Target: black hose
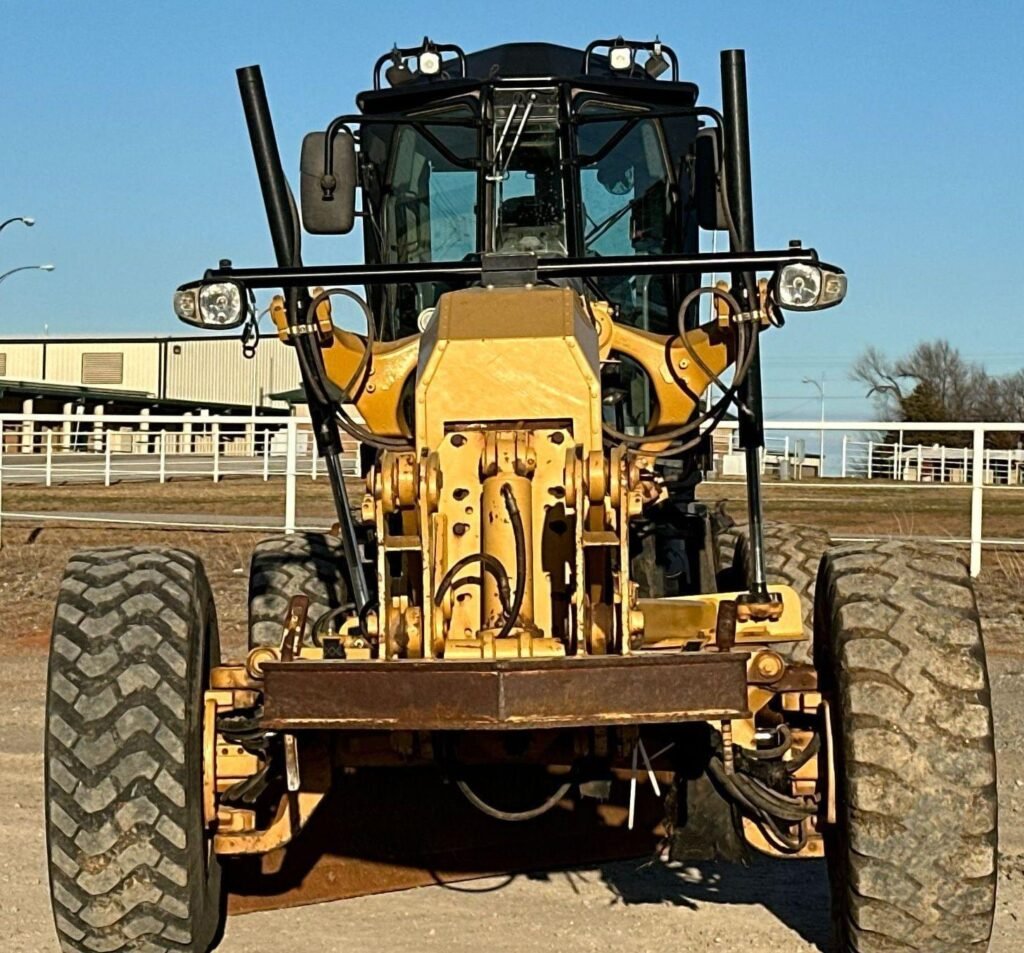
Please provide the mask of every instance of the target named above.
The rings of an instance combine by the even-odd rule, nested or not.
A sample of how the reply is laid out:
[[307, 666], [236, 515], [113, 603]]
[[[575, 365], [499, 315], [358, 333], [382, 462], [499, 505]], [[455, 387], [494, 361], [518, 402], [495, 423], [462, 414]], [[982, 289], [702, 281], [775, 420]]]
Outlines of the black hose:
[[[676, 441], [708, 422], [714, 427], [722, 420], [732, 404], [754, 357], [757, 331], [754, 327], [748, 343], [747, 322], [739, 319], [740, 309], [738, 301], [729, 293], [706, 285], [690, 292], [682, 303], [679, 313], [680, 336], [684, 347], [697, 364], [723, 391], [722, 395], [709, 410], [684, 424], [667, 430], [636, 435], [623, 433], [604, 422], [603, 431], [606, 436], [620, 443], [641, 447], [645, 444], [666, 441]], [[735, 318], [734, 324], [736, 332], [736, 357], [734, 375], [728, 387], [696, 354], [686, 337], [683, 317], [691, 302], [704, 294], [710, 294], [725, 300]], [[655, 454], [659, 456], [677, 455], [699, 444], [704, 434], [699, 434], [681, 447], [677, 444]]]
[[[351, 378], [341, 389], [346, 399], [354, 403], [369, 377], [372, 370], [372, 359], [373, 347], [377, 337], [375, 320], [371, 309], [361, 296], [347, 288], [335, 288], [322, 291], [313, 298], [306, 311], [306, 323], [309, 328], [317, 324], [316, 310], [320, 304], [334, 296], [343, 296], [355, 301], [365, 315], [367, 332], [363, 354]], [[398, 450], [410, 448], [410, 441], [404, 438], [386, 437], [374, 434], [352, 419], [342, 405], [335, 406], [335, 416], [338, 426], [353, 438], [378, 449]]]
[[720, 791], [727, 795], [738, 808], [756, 824], [768, 841], [780, 854], [797, 854], [802, 851], [807, 841], [807, 834], [802, 830], [804, 817], [790, 823], [801, 823], [801, 829], [797, 836], [784, 832], [774, 817], [752, 801], [740, 787], [735, 784], [736, 775], [730, 775], [718, 757], [713, 757], [708, 767], [708, 773]]
[[783, 764], [789, 774], [795, 773], [798, 770], [820, 751], [821, 742], [820, 735], [815, 734], [805, 748], [790, 761]]
[[442, 578], [435, 595], [434, 600], [436, 606], [440, 606], [444, 596], [453, 583], [458, 572], [472, 564], [478, 562], [494, 576], [497, 584], [503, 609], [507, 615], [510, 611], [510, 583], [506, 569], [498, 559], [491, 554], [482, 552], [468, 554], [460, 559], [450, 567]]
[[516, 576], [515, 591], [511, 608], [496, 638], [504, 638], [508, 636], [519, 617], [525, 597], [527, 561], [525, 531], [521, 514], [510, 484], [506, 483], [500, 487], [509, 515], [515, 540]]
[[719, 758], [715, 757], [709, 762], [708, 770], [714, 779], [742, 806], [759, 813], [763, 813], [782, 820], [797, 823], [817, 812], [817, 807], [800, 800], [795, 799], [771, 790], [751, 776], [740, 773], [729, 774]]
[[742, 773], [738, 773], [732, 776], [736, 784], [753, 803], [772, 816], [788, 821], [797, 822], [818, 812], [817, 806], [785, 795], [775, 791], [754, 777]]
[[311, 640], [314, 646], [319, 648], [322, 647], [322, 638], [325, 628], [336, 618], [344, 613], [356, 611], [354, 603], [347, 603], [340, 606], [330, 609], [318, 617], [311, 628]]
[[468, 783], [461, 779], [456, 781], [457, 787], [472, 805], [487, 815], [502, 821], [515, 822], [530, 820], [543, 814], [555, 807], [565, 796], [571, 788], [571, 782], [565, 782], [558, 787], [553, 794], [538, 806], [524, 811], [514, 812], [508, 812], [494, 807], [486, 803], [469, 787]]

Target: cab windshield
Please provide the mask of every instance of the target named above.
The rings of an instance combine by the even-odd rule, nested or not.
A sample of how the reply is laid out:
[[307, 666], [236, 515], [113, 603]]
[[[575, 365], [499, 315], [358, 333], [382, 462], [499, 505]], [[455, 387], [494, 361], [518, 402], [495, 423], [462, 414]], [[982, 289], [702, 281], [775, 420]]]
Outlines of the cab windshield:
[[[495, 90], [493, 119], [482, 137], [469, 106], [454, 106], [393, 126], [386, 151], [378, 213], [367, 222], [382, 263], [462, 261], [485, 252], [565, 257], [591, 257], [659, 254], [670, 251], [673, 184], [660, 122], [638, 109], [595, 101], [582, 104], [575, 124], [574, 162], [571, 168], [555, 90]], [[589, 283], [591, 290], [618, 306], [620, 321], [658, 330], [668, 323], [668, 278], [600, 277]], [[454, 286], [430, 282], [392, 286], [384, 293], [385, 328], [394, 336], [415, 332], [420, 315]], [[567, 197], [567, 188], [578, 190], [579, 210], [574, 212]]]
[[[669, 251], [668, 245], [672, 184], [659, 122], [615, 106], [589, 104], [581, 109], [577, 145], [581, 202], [582, 254], [587, 257], [661, 254]], [[644, 328], [661, 327], [666, 319], [666, 280], [640, 276], [600, 278], [595, 282], [605, 296], [619, 307], [621, 321]]]

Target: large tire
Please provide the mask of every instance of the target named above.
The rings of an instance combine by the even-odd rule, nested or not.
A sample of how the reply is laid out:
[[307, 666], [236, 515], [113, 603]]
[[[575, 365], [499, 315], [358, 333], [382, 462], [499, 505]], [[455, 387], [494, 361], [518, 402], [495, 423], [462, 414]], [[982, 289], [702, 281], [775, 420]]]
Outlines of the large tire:
[[[783, 522], [765, 521], [764, 528], [767, 580], [770, 584], [787, 585], [796, 590], [802, 600], [805, 642], [777, 644], [774, 648], [798, 662], [810, 662], [812, 654], [816, 576], [822, 556], [831, 543], [827, 531], [817, 527]], [[750, 543], [747, 523], [731, 525], [717, 532], [715, 538], [719, 570], [718, 575], [719, 591], [738, 591], [746, 588], [750, 555]]]
[[349, 602], [349, 590], [345, 560], [340, 540], [325, 534], [297, 533], [263, 540], [256, 545], [251, 559], [249, 583], [249, 647], [280, 644], [289, 601], [297, 594], [309, 597], [308, 618], [311, 624], [327, 611], [338, 608]]
[[80, 953], [132, 951], [206, 953], [217, 939], [225, 916], [219, 864], [209, 848], [202, 817], [203, 694], [210, 665], [219, 661], [216, 614], [202, 563], [189, 552], [171, 549], [120, 548], [85, 551], [70, 558], [59, 592], [53, 626], [47, 695], [46, 774], [46, 826], [52, 908], [62, 951]]
[[997, 831], [996, 775], [989, 684], [975, 596], [965, 565], [948, 550], [890, 541], [837, 547], [823, 558], [817, 585], [815, 654], [823, 690], [831, 701], [837, 771], [838, 824], [825, 834], [839, 949], [873, 953], [907, 950], [948, 953], [987, 949], [995, 906]]

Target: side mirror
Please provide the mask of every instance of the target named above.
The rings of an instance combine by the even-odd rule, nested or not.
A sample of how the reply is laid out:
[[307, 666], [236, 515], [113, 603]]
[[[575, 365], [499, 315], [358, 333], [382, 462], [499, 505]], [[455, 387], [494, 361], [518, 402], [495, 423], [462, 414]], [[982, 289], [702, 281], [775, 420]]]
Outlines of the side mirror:
[[720, 184], [721, 158], [716, 130], [708, 128], [698, 131], [695, 142], [695, 203], [699, 227], [711, 231], [728, 229], [728, 222], [721, 193]]
[[334, 142], [333, 167], [328, 174], [333, 174], [335, 183], [332, 196], [325, 199], [321, 182], [323, 171], [325, 132], [311, 132], [303, 138], [300, 165], [300, 194], [303, 226], [309, 234], [326, 235], [337, 235], [349, 233], [354, 226], [357, 167], [355, 148], [352, 136], [345, 133], [337, 135]]

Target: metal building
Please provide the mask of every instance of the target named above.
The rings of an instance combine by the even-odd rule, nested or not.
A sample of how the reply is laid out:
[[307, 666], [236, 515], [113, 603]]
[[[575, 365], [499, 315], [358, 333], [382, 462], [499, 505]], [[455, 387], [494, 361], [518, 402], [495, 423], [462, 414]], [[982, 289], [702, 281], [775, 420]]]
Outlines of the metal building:
[[139, 413], [178, 413], [206, 410], [215, 413], [281, 413], [289, 410], [288, 402], [270, 396], [292, 391], [300, 385], [295, 355], [275, 336], [260, 337], [254, 358], [245, 358], [239, 338], [203, 336], [170, 337], [112, 336], [51, 338], [23, 337], [0, 338], [0, 411], [28, 413]]

